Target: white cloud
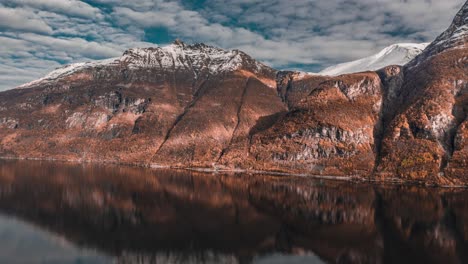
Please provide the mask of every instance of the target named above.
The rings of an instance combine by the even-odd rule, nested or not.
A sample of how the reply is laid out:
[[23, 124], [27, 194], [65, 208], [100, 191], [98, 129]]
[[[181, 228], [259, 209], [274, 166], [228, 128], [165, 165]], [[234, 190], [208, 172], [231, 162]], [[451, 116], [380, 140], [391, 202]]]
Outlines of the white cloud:
[[240, 48], [259, 59], [275, 66], [291, 64], [306, 64], [317, 63], [323, 66], [367, 56], [378, 51], [388, 45], [398, 42], [422, 42], [431, 41], [447, 27], [464, 0], [431, 1], [427, 0], [408, 0], [404, 1], [384, 0], [348, 0], [326, 1], [305, 0], [285, 1], [232, 0], [227, 3], [223, 0], [205, 1], [202, 9], [190, 10], [180, 2], [174, 1], [169, 4], [161, 1], [141, 0], [122, 4], [126, 8], [115, 8], [114, 18], [124, 24], [135, 24], [145, 28], [153, 26], [166, 26], [179, 38], [205, 42], [227, 48]]
[[102, 18], [103, 16], [98, 8], [93, 7], [88, 4], [78, 0], [4, 0], [5, 3], [12, 4], [24, 7], [31, 7], [43, 10], [51, 11], [70, 15], [75, 16], [85, 17], [93, 19], [95, 18], [98, 19]]
[[43, 21], [43, 19], [33, 12], [29, 10], [20, 9], [12, 8], [7, 8], [0, 6], [0, 29], [8, 30], [21, 31], [33, 32], [49, 34], [52, 33], [52, 28], [48, 24]]
[[31, 56], [27, 58], [28, 62], [18, 63], [10, 65], [0, 64], [1, 85], [6, 88], [10, 88], [18, 86], [18, 84], [26, 83], [39, 78], [43, 76], [45, 72], [49, 72], [60, 66], [59, 62], [54, 61], [39, 59]]
[[120, 23], [124, 25], [128, 25], [133, 23], [137, 23], [142, 26], [146, 27], [150, 27], [155, 26], [155, 27], [162, 26], [167, 27], [174, 26], [176, 23], [175, 19], [176, 15], [175, 14], [157, 10], [153, 11], [143, 12], [138, 12], [126, 7], [119, 7], [114, 9], [114, 14], [113, 12], [114, 17], [118, 19]]
[[86, 2], [105, 4], [105, 12], [80, 0], [3, 0], [0, 6], [0, 50], [0, 90], [13, 87], [36, 78], [63, 63], [68, 63], [117, 56], [127, 48], [155, 45], [145, 41], [145, 29], [164, 28], [173, 36], [189, 42], [203, 42], [225, 48], [242, 50], [256, 58], [276, 67], [286, 68], [299, 64], [325, 66], [370, 55], [388, 45], [398, 42], [422, 42], [431, 41], [447, 27], [465, 0], [401, 0], [336, 0], [332, 1], [300, 0], [289, 1], [275, 0], [206, 0], [202, 6], [190, 6], [191, 1], [173, 0], [91, 0]]
[[135, 46], [150, 46], [153, 44], [138, 41], [127, 35], [120, 35], [114, 31], [115, 35], [111, 35], [110, 40], [114, 37], [120, 41], [99, 42], [87, 41], [81, 38], [60, 38], [32, 33], [24, 33], [0, 35], [0, 70], [0, 91], [14, 87], [41, 77], [58, 67], [63, 63], [69, 63], [87, 61], [98, 59], [120, 56], [125, 49]]
[[46, 36], [30, 33], [25, 33], [23, 34], [19, 34], [18, 37], [23, 40], [27, 41], [36, 45], [40, 45], [43, 47], [47, 47], [73, 54], [74, 53], [80, 54], [81, 56], [89, 58], [97, 58], [95, 59], [117, 56], [121, 54], [120, 48], [110, 43], [104, 45], [99, 43], [85, 40], [81, 38], [57, 38]]

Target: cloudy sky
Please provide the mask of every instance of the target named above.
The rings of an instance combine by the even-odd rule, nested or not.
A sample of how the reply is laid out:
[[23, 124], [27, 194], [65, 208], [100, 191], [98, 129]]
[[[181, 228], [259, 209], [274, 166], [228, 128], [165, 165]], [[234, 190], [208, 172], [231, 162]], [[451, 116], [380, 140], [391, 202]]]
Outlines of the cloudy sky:
[[430, 42], [447, 27], [465, 0], [228, 0], [31, 0], [0, 0], [0, 90], [5, 90], [35, 79], [64, 64], [120, 56], [126, 48], [137, 47], [162, 46], [178, 38], [188, 43], [202, 42], [228, 49], [241, 49], [256, 58], [276, 68], [316, 71], [330, 65], [363, 57], [372, 54], [389, 45], [400, 42]]

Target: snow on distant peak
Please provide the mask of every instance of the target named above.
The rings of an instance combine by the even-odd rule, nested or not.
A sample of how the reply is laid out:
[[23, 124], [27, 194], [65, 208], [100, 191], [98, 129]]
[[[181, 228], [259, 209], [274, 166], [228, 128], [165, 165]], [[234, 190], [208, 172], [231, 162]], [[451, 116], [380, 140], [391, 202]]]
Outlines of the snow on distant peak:
[[44, 82], [49, 82], [54, 81], [80, 71], [93, 68], [99, 66], [117, 66], [126, 67], [130, 69], [149, 68], [174, 69], [181, 69], [192, 70], [196, 77], [201, 72], [213, 74], [217, 74], [236, 70], [247, 64], [255, 71], [259, 72], [266, 68], [264, 64], [257, 62], [241, 51], [235, 50], [225, 50], [203, 44], [188, 45], [176, 39], [174, 43], [163, 47], [135, 48], [125, 51], [121, 57], [91, 62], [77, 63], [64, 66], [53, 71], [41, 79], [22, 85], [16, 88], [24, 88]]
[[377, 54], [358, 60], [340, 64], [326, 68], [317, 74], [323, 75], [334, 76], [351, 73], [367, 71], [374, 71], [390, 65], [405, 65], [422, 52], [430, 43], [423, 43], [419, 44], [411, 43], [400, 43], [389, 46], [385, 48]]
[[56, 69], [45, 76], [41, 78], [17, 87], [18, 88], [26, 88], [30, 86], [44, 82], [57, 80], [58, 79], [70, 75], [74, 73], [88, 68], [92, 68], [98, 66], [117, 65], [119, 64], [118, 58], [112, 58], [110, 59], [93, 61], [91, 62], [85, 62], [69, 64], [62, 67]]
[[202, 44], [187, 45], [177, 40], [175, 43], [164, 47], [154, 48], [140, 48], [127, 50], [120, 59], [131, 68], [147, 67], [176, 68], [183, 68], [192, 69], [195, 71], [200, 71], [206, 68], [211, 73], [216, 73], [226, 71], [234, 70], [240, 67], [243, 61], [241, 52], [234, 50], [226, 50]]

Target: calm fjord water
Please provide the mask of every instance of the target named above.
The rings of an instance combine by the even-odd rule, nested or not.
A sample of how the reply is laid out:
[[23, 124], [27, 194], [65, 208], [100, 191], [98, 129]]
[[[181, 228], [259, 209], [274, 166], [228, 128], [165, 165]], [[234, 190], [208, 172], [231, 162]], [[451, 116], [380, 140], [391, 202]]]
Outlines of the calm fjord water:
[[0, 263], [223, 263], [468, 263], [468, 192], [462, 189], [434, 189], [417, 187], [379, 186], [341, 182], [332, 182], [296, 177], [277, 177], [261, 175], [227, 175], [168, 170], [154, 170], [119, 166], [22, 161], [0, 161]]

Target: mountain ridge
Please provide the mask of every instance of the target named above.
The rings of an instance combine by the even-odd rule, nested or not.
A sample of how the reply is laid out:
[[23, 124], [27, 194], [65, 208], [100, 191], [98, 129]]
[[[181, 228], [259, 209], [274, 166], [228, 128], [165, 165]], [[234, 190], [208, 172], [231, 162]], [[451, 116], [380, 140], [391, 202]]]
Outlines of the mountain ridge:
[[[74, 63], [57, 68], [43, 77], [21, 85], [14, 88], [26, 88], [44, 81], [52, 81], [61, 77], [65, 77], [78, 71], [95, 67], [114, 66], [124, 63], [134, 67], [170, 67], [175, 62], [178, 66], [187, 67], [191, 66], [177, 59], [186, 56], [195, 57], [204, 55], [208, 58], [214, 58], [220, 60], [211, 66], [207, 66], [212, 74], [216, 74], [216, 70], [223, 71], [235, 70], [246, 58], [251, 64], [253, 60], [256, 68], [261, 71], [266, 65], [258, 61], [241, 51], [237, 50], [226, 50], [201, 43], [197, 43], [192, 45], [188, 45], [178, 39], [172, 44], [155, 48], [151, 47], [147, 48], [132, 48], [125, 51], [121, 57], [118, 57], [94, 61]], [[364, 58], [331, 66], [317, 73], [309, 73], [311, 74], [335, 76], [342, 74], [353, 73], [372, 70], [373, 71], [392, 65], [403, 65], [407, 63], [422, 52], [430, 43], [398, 43], [389, 46], [383, 49], [378, 53]], [[184, 50], [200, 50], [199, 54], [189, 53], [185, 53]], [[205, 54], [202, 53], [204, 48]]]
[[224, 72], [237, 70], [244, 65], [250, 66], [255, 72], [265, 70], [267, 66], [255, 60], [243, 52], [238, 50], [226, 50], [201, 43], [197, 43], [192, 45], [188, 45], [178, 39], [172, 44], [160, 47], [138, 48], [132, 48], [124, 51], [122, 56], [108, 59], [70, 64], [56, 69], [40, 79], [21, 85], [15, 88], [26, 88], [40, 83], [46, 81], [53, 81], [87, 69], [91, 69], [97, 67], [117, 67], [140, 68], [191, 68], [195, 74], [206, 70], [210, 74], [218, 74]]
[[428, 46], [426, 50], [409, 63], [408, 67], [413, 67], [418, 64], [430, 57], [442, 52], [447, 51], [460, 46], [465, 47], [467, 46], [468, 38], [468, 3], [467, 1], [456, 15], [448, 29], [441, 34]]
[[367, 71], [375, 71], [391, 65], [398, 65], [402, 66], [408, 63], [423, 51], [430, 43], [422, 43], [418, 44], [414, 43], [398, 43], [386, 47], [376, 54], [360, 59], [331, 66], [317, 73], [319, 75], [324, 75], [335, 76], [339, 75]]

